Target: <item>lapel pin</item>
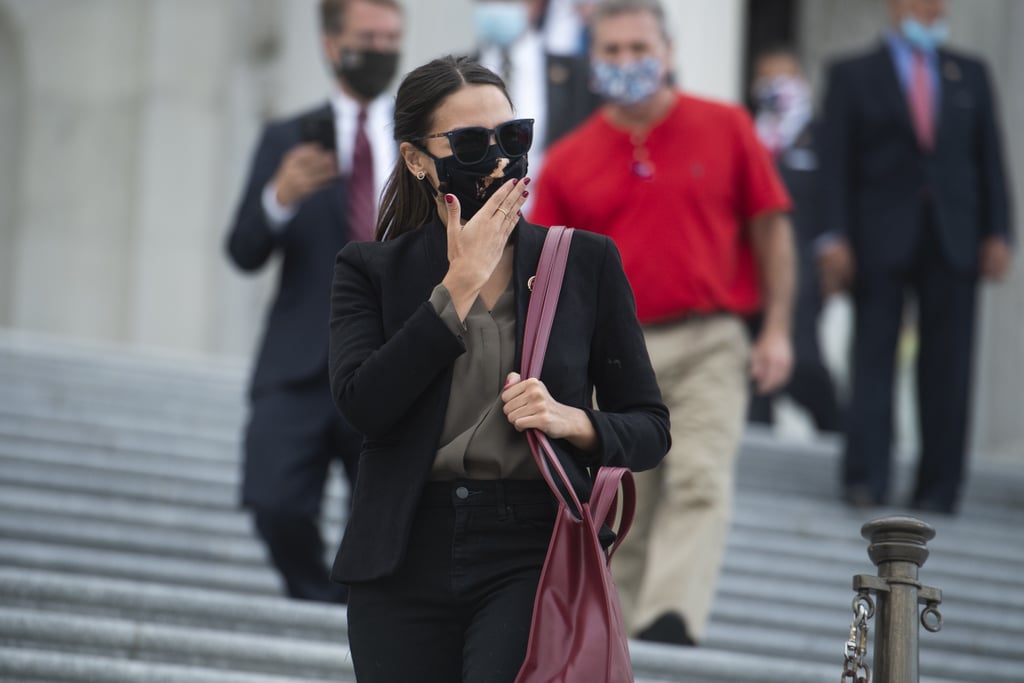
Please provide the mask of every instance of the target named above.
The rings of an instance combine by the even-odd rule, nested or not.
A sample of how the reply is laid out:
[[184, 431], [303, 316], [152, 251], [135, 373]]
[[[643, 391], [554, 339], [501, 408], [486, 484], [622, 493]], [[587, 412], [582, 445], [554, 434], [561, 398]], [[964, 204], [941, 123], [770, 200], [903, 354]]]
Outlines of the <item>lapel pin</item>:
[[536, 276], [534, 275], [535, 276], [530, 276], [527, 281], [527, 284], [528, 290], [532, 292]]

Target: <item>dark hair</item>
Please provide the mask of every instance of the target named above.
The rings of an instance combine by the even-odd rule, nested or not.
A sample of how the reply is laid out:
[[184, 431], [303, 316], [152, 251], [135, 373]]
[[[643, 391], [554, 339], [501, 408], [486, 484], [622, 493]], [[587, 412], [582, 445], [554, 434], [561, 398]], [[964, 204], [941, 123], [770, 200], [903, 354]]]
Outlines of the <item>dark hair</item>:
[[[345, 15], [349, 5], [356, 0], [321, 0], [319, 7], [321, 29], [323, 33], [336, 34], [343, 32]], [[400, 13], [403, 9], [397, 0], [357, 0], [367, 3], [392, 9]]]
[[[492, 85], [500, 89], [512, 105], [506, 86], [499, 76], [468, 57], [457, 57], [449, 55], [432, 61], [413, 70], [406, 75], [398, 88], [394, 110], [394, 138], [398, 143], [407, 142], [419, 144], [430, 131], [437, 110], [445, 99], [466, 85]], [[378, 240], [386, 236], [392, 239], [429, 222], [436, 211], [436, 206], [428, 179], [418, 180], [408, 170], [403, 156], [400, 155], [383, 191], [376, 233]]]

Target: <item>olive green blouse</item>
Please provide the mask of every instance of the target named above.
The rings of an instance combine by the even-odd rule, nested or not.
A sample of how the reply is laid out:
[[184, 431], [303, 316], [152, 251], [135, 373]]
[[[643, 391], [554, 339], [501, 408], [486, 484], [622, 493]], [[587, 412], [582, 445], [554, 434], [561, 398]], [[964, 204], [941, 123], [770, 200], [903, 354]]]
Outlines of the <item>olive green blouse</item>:
[[438, 451], [434, 461], [431, 478], [435, 480], [469, 479], [534, 479], [540, 476], [524, 433], [516, 431], [503, 412], [504, 405], [500, 397], [507, 376], [514, 368], [515, 340], [515, 297], [511, 278], [509, 284], [489, 312], [479, 296], [474, 302], [464, 322], [460, 321], [447, 289], [439, 284], [433, 291], [429, 301], [450, 330], [463, 340], [467, 351], [455, 360], [452, 385]]

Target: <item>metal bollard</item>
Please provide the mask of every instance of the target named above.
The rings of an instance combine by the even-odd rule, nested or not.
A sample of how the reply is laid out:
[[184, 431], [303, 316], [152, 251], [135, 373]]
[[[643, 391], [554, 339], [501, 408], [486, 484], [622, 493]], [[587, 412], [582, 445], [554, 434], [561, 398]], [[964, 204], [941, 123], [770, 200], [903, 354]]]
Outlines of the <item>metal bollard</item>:
[[[853, 589], [862, 595], [874, 592], [877, 600], [875, 638], [874, 679], [887, 683], [919, 683], [919, 621], [928, 630], [934, 632], [941, 628], [942, 618], [937, 608], [942, 599], [941, 590], [921, 585], [917, 573], [929, 555], [927, 544], [935, 535], [935, 529], [928, 524], [915, 518], [898, 516], [873, 520], [863, 525], [861, 535], [870, 542], [867, 555], [878, 568], [878, 575], [858, 575], [853, 578]], [[927, 605], [919, 617], [918, 604]]]

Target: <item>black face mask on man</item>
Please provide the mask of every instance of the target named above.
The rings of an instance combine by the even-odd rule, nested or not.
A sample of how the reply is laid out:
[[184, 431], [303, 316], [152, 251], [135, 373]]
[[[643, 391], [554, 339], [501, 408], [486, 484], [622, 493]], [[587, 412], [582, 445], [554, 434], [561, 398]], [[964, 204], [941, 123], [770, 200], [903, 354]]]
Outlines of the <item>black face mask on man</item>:
[[373, 100], [385, 91], [397, 72], [399, 55], [397, 51], [387, 52], [368, 50], [343, 49], [338, 60], [333, 66], [336, 75], [343, 79], [348, 86], [359, 96], [367, 100]]
[[509, 158], [503, 155], [497, 144], [492, 144], [481, 161], [471, 164], [464, 164], [456, 160], [455, 156], [437, 157], [423, 147], [419, 148], [434, 160], [440, 186], [436, 189], [424, 178], [433, 195], [451, 193], [459, 200], [461, 217], [468, 221], [481, 209], [484, 203], [506, 182], [514, 178], [522, 180], [526, 175], [528, 168], [528, 159], [526, 154], [517, 157]]

